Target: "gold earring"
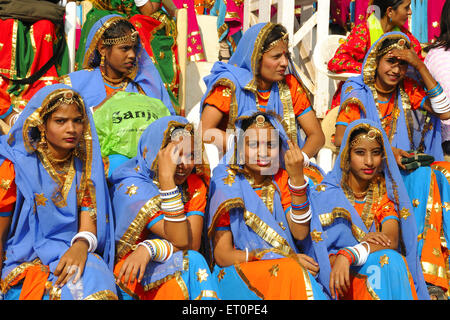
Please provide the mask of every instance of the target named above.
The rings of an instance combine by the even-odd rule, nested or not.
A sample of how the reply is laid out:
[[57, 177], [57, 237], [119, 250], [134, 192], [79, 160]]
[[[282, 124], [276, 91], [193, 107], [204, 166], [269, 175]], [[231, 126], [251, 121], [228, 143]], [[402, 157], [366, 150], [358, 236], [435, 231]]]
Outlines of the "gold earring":
[[104, 55], [101, 55], [101, 59], [100, 64], [101, 67], [104, 67], [105, 57]]

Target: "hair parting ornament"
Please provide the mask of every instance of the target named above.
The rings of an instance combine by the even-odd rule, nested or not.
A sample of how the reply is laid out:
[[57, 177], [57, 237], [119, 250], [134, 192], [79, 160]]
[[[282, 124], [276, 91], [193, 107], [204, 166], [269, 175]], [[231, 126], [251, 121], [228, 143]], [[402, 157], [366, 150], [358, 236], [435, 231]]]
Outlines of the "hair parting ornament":
[[103, 39], [103, 44], [106, 45], [110, 46], [115, 45], [127, 43], [131, 42], [132, 43], [136, 43], [138, 38], [138, 31], [135, 30], [129, 34], [128, 35], [116, 38], [109, 38]]
[[45, 111], [46, 114], [50, 113], [54, 110], [58, 108], [61, 104], [65, 104], [69, 105], [71, 104], [75, 104], [79, 105], [79, 103], [78, 99], [76, 99], [74, 94], [72, 91], [68, 90], [63, 93], [62, 97], [61, 97], [50, 107]]
[[382, 56], [389, 52], [390, 51], [396, 49], [402, 50], [407, 49], [406, 42], [406, 40], [404, 39], [399, 39], [398, 42], [391, 45], [378, 52], [377, 56]]
[[364, 139], [368, 139], [370, 141], [375, 141], [373, 140], [379, 141], [381, 137], [381, 136], [380, 132], [376, 129], [375, 128], [371, 128], [367, 133], [362, 133], [356, 136], [352, 141], [350, 145], [351, 148], [355, 147], [356, 145], [360, 143], [360, 141]]
[[281, 42], [288, 44], [288, 40], [289, 34], [287, 33], [283, 33], [282, 37], [270, 43], [270, 45], [262, 52], [265, 53], [271, 50]]

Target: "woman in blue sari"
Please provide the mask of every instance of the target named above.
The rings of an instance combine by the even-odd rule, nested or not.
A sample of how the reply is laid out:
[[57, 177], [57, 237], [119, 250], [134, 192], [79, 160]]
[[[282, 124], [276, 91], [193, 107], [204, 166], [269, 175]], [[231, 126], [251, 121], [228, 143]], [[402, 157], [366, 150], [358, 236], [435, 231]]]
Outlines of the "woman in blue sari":
[[[143, 48], [138, 33], [130, 22], [120, 15], [114, 14], [102, 17], [91, 27], [86, 42], [84, 50], [83, 70], [76, 71], [62, 77], [62, 81], [77, 90], [83, 95], [86, 105], [94, 112], [106, 103], [102, 111], [103, 114], [107, 113], [107, 118], [103, 115], [103, 119], [94, 116], [94, 120], [97, 126], [97, 132], [102, 143], [102, 151], [106, 151], [103, 145], [111, 143], [112, 138], [108, 135], [108, 129], [113, 125], [104, 122], [117, 123], [114, 119], [117, 112], [108, 106], [113, 105], [123, 105], [124, 103], [121, 97], [130, 97], [140, 102], [140, 104], [124, 106], [125, 119], [133, 124], [130, 130], [126, 123], [116, 124], [117, 135], [121, 141], [121, 146], [115, 149], [114, 151], [137, 145], [140, 135], [155, 118], [168, 114], [176, 115], [167, 91], [148, 53]], [[127, 152], [121, 152], [103, 153], [108, 174], [115, 168], [128, 159], [129, 155], [133, 151], [127, 150]], [[139, 114], [148, 109], [152, 109], [153, 116], [137, 119]], [[160, 100], [167, 109], [157, 105]], [[150, 102], [148, 97], [155, 99], [155, 102]], [[125, 91], [127, 95], [122, 93], [116, 96], [115, 94]], [[117, 131], [117, 126], [121, 127]]]
[[[402, 156], [408, 156], [407, 151], [417, 151], [431, 155], [438, 161], [443, 161], [443, 153], [441, 144], [440, 121], [450, 118], [450, 106], [441, 87], [433, 78], [424, 64], [410, 47], [410, 40], [406, 35], [400, 32], [391, 32], [383, 35], [372, 46], [368, 52], [363, 64], [363, 69], [360, 76], [349, 78], [342, 88], [341, 104], [336, 125], [335, 145], [339, 146], [346, 126], [352, 121], [361, 118], [369, 119], [380, 124], [386, 132], [400, 166], [403, 167], [400, 160]], [[425, 91], [421, 84], [407, 76], [408, 64], [418, 73], [424, 84]]]
[[[282, 25], [270, 23], [261, 23], [253, 26], [245, 32], [228, 63], [216, 62], [213, 67], [210, 74], [204, 80], [207, 88], [206, 93], [200, 102], [202, 135], [205, 142], [212, 140], [223, 154], [226, 152], [229, 135], [225, 130], [233, 129], [235, 120], [248, 111], [274, 112], [282, 118], [289, 137], [301, 147], [306, 165], [311, 157], [315, 156], [325, 142], [324, 135], [317, 119], [306, 90], [303, 86], [301, 80], [296, 71], [288, 49], [288, 33]], [[312, 165], [305, 169], [307, 175], [317, 182], [321, 181], [322, 173], [319, 168]], [[306, 139], [301, 138], [304, 132]]]
[[375, 300], [429, 299], [417, 252], [417, 232], [412, 207], [388, 140], [384, 131], [376, 122], [366, 119], [353, 121], [346, 129], [340, 152], [333, 169], [313, 191], [310, 196], [313, 213], [310, 236], [302, 243], [306, 252], [317, 260], [320, 266], [318, 279], [332, 298]]
[[[367, 54], [361, 75], [347, 80], [342, 89], [342, 103], [337, 120], [335, 140], [338, 144], [348, 123], [359, 118], [365, 118], [374, 121], [383, 128], [387, 135], [397, 162], [401, 169], [401, 173], [407, 188], [408, 194], [412, 202], [419, 234], [418, 253], [422, 260], [422, 266], [427, 283], [447, 292], [449, 285], [445, 275], [448, 268], [446, 250], [441, 244], [441, 231], [447, 239], [450, 233], [447, 215], [442, 214], [448, 198], [449, 185], [444, 175], [447, 170], [425, 165], [407, 168], [401, 158], [415, 159], [408, 152], [424, 153], [432, 156], [437, 163], [443, 164], [443, 152], [441, 144], [441, 120], [450, 117], [450, 108], [449, 101], [439, 84], [432, 77], [428, 70], [409, 47], [408, 37], [401, 32], [392, 32], [384, 35], [374, 44]], [[427, 90], [424, 90], [418, 82], [406, 76], [408, 63], [418, 70]], [[437, 166], [445, 169], [445, 165]]]
[[203, 219], [207, 198], [207, 187], [202, 174], [206, 167], [202, 165], [202, 143], [198, 136], [194, 139], [193, 126], [182, 116], [167, 116], [154, 121], [142, 135], [139, 143], [137, 156], [126, 162], [113, 173], [110, 180], [112, 198], [116, 224], [115, 238], [117, 243], [115, 273], [121, 299], [140, 299], [144, 300], [167, 299], [206, 300], [219, 298], [216, 281], [211, 275], [208, 265], [203, 257], [199, 252], [203, 227]]
[[228, 164], [220, 163], [214, 170], [211, 181], [208, 223], [208, 237], [211, 261], [214, 266], [213, 277], [218, 280], [221, 299], [246, 300], [257, 300], [261, 299], [274, 300], [302, 300], [325, 299], [325, 295], [313, 277], [320, 267], [309, 257], [300, 253], [295, 241], [308, 235], [311, 214], [308, 203], [308, 179], [303, 176], [303, 160], [300, 148], [289, 139], [277, 115], [259, 112], [255, 113], [249, 112], [236, 120], [237, 144], [229, 150]]
[[100, 18], [92, 27], [87, 38], [82, 70], [76, 71], [62, 77], [61, 81], [77, 90], [83, 95], [86, 105], [90, 108], [97, 107], [117, 91], [135, 92], [159, 99], [169, 108], [171, 114], [175, 114], [171, 101], [157, 70], [141, 44], [138, 34], [133, 25], [120, 15], [112, 14]]
[[1, 191], [1, 252], [3, 261], [1, 287], [5, 299], [49, 299], [53, 300], [82, 299], [117, 299], [113, 273], [114, 251], [114, 234], [111, 203], [105, 179], [98, 141], [92, 118], [79, 94], [66, 85], [58, 84], [43, 88], [32, 98], [15, 124], [7, 135], [1, 137], [0, 149], [2, 186]]

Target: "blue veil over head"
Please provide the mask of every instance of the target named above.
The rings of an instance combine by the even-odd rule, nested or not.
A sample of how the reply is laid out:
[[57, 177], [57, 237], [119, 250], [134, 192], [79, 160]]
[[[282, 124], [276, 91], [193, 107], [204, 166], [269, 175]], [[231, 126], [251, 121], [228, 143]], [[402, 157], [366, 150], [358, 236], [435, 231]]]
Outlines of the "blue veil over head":
[[349, 169], [345, 166], [349, 159], [349, 153], [350, 149], [349, 142], [352, 132], [360, 128], [375, 129], [382, 138], [382, 146], [384, 154], [382, 179], [380, 185], [386, 191], [389, 198], [394, 204], [399, 216], [400, 238], [398, 251], [405, 256], [419, 299], [428, 299], [428, 294], [417, 252], [417, 231], [412, 206], [386, 134], [378, 122], [367, 119], [361, 119], [351, 123], [346, 129], [340, 151], [332, 171], [327, 174], [321, 184], [317, 185], [310, 195], [310, 202], [313, 214], [310, 225], [311, 233], [302, 243], [305, 252], [316, 260], [320, 266], [318, 277], [321, 284], [329, 292], [329, 280], [331, 269], [329, 258], [329, 253], [335, 253], [340, 249], [347, 246], [353, 246], [362, 241], [366, 233], [376, 231], [373, 220], [363, 219], [349, 201], [343, 189], [343, 182]]
[[[100, 18], [92, 27], [87, 38], [83, 63], [83, 70], [73, 72], [63, 78], [66, 84], [71, 85], [82, 93], [88, 107], [98, 106], [106, 97], [106, 92], [104, 86], [104, 82], [99, 67], [92, 68], [92, 63], [98, 64], [100, 60], [97, 49], [98, 44], [105, 30], [120, 20], [127, 20], [123, 17], [117, 14], [112, 14]], [[138, 92], [160, 100], [166, 105], [172, 115], [176, 114], [167, 91], [157, 69], [156, 68], [139, 40], [138, 49], [136, 55], [135, 69], [126, 77], [130, 80], [126, 88], [126, 92]]]
[[[14, 268], [24, 262], [30, 262], [37, 258], [53, 272], [61, 257], [71, 245], [71, 240], [79, 230], [78, 218], [83, 196], [88, 193], [92, 202], [91, 217], [96, 221], [98, 245], [97, 251], [112, 271], [114, 260], [114, 248], [112, 210], [109, 194], [106, 183], [100, 149], [91, 113], [87, 111], [80, 95], [70, 87], [62, 84], [55, 84], [41, 89], [35, 94], [8, 133], [0, 138], [0, 158], [10, 160], [14, 165], [17, 196], [15, 208], [12, 218], [12, 223], [5, 248], [6, 258], [3, 268], [3, 278]], [[80, 142], [74, 153], [74, 170], [68, 172], [64, 182], [60, 181], [56, 172], [50, 164], [48, 156], [39, 151], [40, 132], [39, 127], [44, 124], [44, 115], [49, 112], [49, 105], [59, 95], [69, 93], [79, 98], [81, 112], [84, 118], [84, 131]]]
[[[392, 146], [406, 151], [413, 150], [418, 150], [434, 156], [435, 160], [439, 161], [443, 161], [443, 153], [441, 144], [442, 140], [440, 129], [441, 124], [440, 119], [433, 115], [427, 114], [424, 118], [422, 110], [412, 110], [409, 98], [403, 87], [403, 81], [398, 85], [397, 98], [398, 114], [394, 109], [393, 117], [397, 116], [397, 121], [392, 125], [395, 130], [389, 138]], [[365, 57], [362, 70], [361, 75], [349, 79], [343, 84], [340, 110], [345, 109], [348, 104], [356, 104], [360, 107], [361, 117], [377, 122], [381, 127], [381, 118], [375, 101], [378, 99], [377, 92], [374, 87], [376, 76], [379, 52], [384, 40], [389, 39], [395, 39], [402, 40], [410, 44], [408, 36], [400, 32], [389, 32], [380, 37], [372, 46]]]

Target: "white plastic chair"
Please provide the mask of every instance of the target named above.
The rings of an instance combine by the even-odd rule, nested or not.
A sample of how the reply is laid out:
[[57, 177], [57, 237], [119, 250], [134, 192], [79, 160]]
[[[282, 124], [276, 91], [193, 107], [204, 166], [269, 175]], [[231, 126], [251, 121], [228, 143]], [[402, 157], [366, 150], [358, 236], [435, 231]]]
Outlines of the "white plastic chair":
[[336, 51], [341, 44], [345, 40], [345, 36], [339, 35], [329, 35], [315, 46], [312, 58], [314, 64], [317, 69], [321, 72], [325, 74], [330, 78], [334, 80], [345, 80], [352, 76], [356, 76], [359, 74], [351, 73], [335, 73], [328, 70], [327, 66], [329, 61], [334, 55]]
[[321, 122], [321, 126], [325, 136], [325, 144], [316, 157], [317, 159], [317, 164], [327, 173], [332, 170], [336, 157], [336, 147], [332, 142], [332, 138], [335, 133], [335, 125], [338, 114], [339, 108], [334, 108], [328, 112], [328, 113]]

